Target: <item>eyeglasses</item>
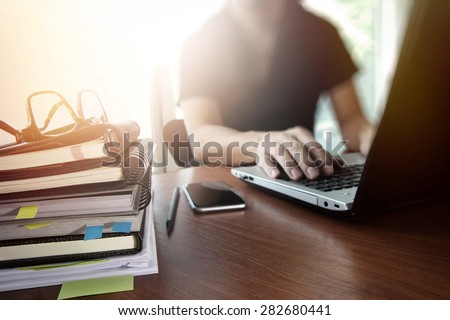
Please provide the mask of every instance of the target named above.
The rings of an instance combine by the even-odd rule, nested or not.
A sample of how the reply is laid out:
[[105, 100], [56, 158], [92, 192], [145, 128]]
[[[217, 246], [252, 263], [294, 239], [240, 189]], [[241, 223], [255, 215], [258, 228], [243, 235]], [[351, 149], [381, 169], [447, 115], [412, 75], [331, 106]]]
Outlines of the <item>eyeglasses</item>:
[[[66, 134], [86, 126], [102, 123], [107, 123], [108, 119], [103, 106], [97, 94], [91, 90], [83, 90], [78, 93], [77, 104], [77, 111], [76, 113], [65, 98], [57, 92], [53, 91], [41, 91], [31, 94], [27, 99], [27, 103], [28, 127], [21, 130], [17, 130], [5, 122], [0, 120], [0, 128], [15, 137], [17, 144], [28, 142], [40, 141], [57, 136]], [[1, 148], [6, 146], [0, 146]]]

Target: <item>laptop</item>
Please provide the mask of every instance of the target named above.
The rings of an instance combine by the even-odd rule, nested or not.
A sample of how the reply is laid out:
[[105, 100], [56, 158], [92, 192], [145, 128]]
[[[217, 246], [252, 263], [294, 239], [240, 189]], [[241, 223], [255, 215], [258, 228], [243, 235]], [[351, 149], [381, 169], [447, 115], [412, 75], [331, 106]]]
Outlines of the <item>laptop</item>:
[[357, 154], [343, 154], [346, 166], [331, 177], [311, 181], [307, 180], [291, 181], [287, 178], [277, 179], [270, 178], [257, 166], [232, 168], [231, 172], [234, 176], [256, 187], [297, 201], [329, 214], [346, 217], [354, 217], [359, 215], [391, 209], [450, 195], [450, 43], [447, 38], [450, 33], [450, 1], [416, 0], [413, 8], [382, 119], [367, 158]]

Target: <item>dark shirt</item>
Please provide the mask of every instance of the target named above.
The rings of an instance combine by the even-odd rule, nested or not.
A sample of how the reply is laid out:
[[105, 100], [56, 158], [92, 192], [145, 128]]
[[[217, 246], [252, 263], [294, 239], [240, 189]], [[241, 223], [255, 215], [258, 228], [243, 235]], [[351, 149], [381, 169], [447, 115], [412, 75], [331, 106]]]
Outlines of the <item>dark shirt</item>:
[[268, 75], [262, 82], [255, 79], [253, 52], [246, 35], [227, 8], [207, 22], [201, 29], [188, 40], [183, 49], [180, 65], [180, 101], [191, 97], [200, 96], [210, 97], [218, 101], [223, 120], [223, 125], [242, 131], [255, 130], [259, 131], [282, 130], [299, 125], [313, 130], [316, 105], [321, 93], [351, 78], [357, 69], [336, 30], [331, 24], [306, 11], [299, 4], [294, 4], [288, 11], [282, 22], [271, 59]]

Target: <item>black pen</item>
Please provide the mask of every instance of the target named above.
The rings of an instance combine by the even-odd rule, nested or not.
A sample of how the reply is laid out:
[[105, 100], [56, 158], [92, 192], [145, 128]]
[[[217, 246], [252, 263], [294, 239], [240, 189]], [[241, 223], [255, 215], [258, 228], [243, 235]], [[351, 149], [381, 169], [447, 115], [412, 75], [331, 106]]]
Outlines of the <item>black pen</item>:
[[174, 226], [177, 209], [179, 199], [180, 191], [180, 187], [175, 187], [174, 191], [170, 206], [169, 211], [168, 217], [166, 222], [166, 226], [167, 232], [170, 232], [173, 228]]

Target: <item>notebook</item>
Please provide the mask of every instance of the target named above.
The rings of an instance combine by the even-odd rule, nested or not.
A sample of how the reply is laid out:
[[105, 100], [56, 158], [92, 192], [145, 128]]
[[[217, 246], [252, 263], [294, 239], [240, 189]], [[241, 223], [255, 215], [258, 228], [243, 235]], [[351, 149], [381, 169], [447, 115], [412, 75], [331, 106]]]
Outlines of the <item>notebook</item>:
[[342, 217], [353, 217], [363, 214], [387, 210], [427, 200], [450, 195], [450, 168], [447, 157], [450, 134], [447, 130], [450, 119], [450, 44], [447, 39], [450, 32], [450, 2], [418, 0], [414, 6], [406, 33], [384, 113], [370, 151], [366, 159], [356, 154], [343, 155], [347, 165], [343, 170], [332, 177], [315, 181], [289, 181], [269, 178], [260, 167], [243, 167], [231, 169], [233, 175], [252, 185], [274, 193], [294, 199], [323, 212]]
[[155, 234], [153, 219], [153, 210], [150, 205], [146, 209], [141, 251], [135, 254], [114, 256], [106, 258], [69, 262], [17, 268], [0, 269], [0, 291], [6, 291], [38, 287], [46, 286], [57, 285], [70, 281], [128, 275], [138, 276], [139, 275], [158, 273], [158, 265]]
[[[57, 217], [80, 216], [96, 214], [99, 215], [110, 215], [127, 213], [132, 214], [137, 214], [145, 199], [147, 189], [149, 188], [148, 183], [144, 188], [141, 184], [125, 185], [118, 187], [113, 184], [103, 184], [100, 186], [96, 185], [85, 187], [83, 192], [65, 192], [65, 188], [59, 188], [59, 194], [54, 196], [45, 196], [43, 191], [40, 196], [33, 198], [20, 198], [0, 200], [0, 223], [6, 221], [10, 221], [15, 220], [22, 207], [35, 208], [36, 212], [35, 217], [40, 218], [49, 219]], [[102, 190], [105, 186], [110, 189]]]
[[142, 236], [144, 228], [145, 208], [136, 215], [106, 216], [98, 216], [75, 218], [58, 218], [46, 220], [37, 219], [24, 221], [20, 220], [0, 224], [0, 268], [6, 268], [28, 266], [61, 262], [79, 261], [121, 255], [134, 254], [140, 251], [142, 247]]

